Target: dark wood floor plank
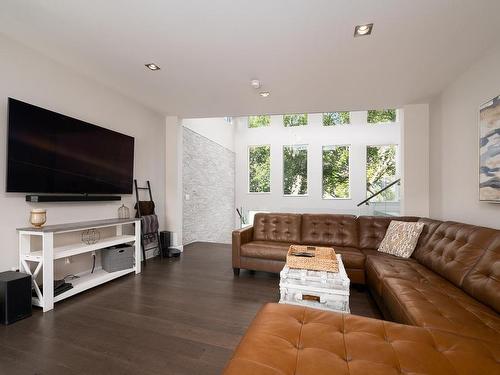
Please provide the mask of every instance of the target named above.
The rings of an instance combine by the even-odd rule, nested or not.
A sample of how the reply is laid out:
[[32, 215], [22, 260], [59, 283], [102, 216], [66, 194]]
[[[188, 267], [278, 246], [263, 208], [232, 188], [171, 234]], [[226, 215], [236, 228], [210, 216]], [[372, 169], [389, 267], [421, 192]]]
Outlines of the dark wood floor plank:
[[[180, 259], [150, 259], [140, 275], [129, 275], [56, 304], [55, 310], [44, 314], [37, 308], [32, 317], [0, 329], [0, 374], [62, 374], [69, 375], [92, 374], [132, 374], [136, 375], [177, 374], [219, 374], [255, 315], [264, 303], [275, 302], [279, 299], [279, 275], [261, 272], [242, 271], [240, 277], [234, 278], [231, 266], [231, 245], [196, 243], [187, 246]], [[380, 313], [365, 289], [352, 288], [350, 299], [351, 313], [380, 318]]]

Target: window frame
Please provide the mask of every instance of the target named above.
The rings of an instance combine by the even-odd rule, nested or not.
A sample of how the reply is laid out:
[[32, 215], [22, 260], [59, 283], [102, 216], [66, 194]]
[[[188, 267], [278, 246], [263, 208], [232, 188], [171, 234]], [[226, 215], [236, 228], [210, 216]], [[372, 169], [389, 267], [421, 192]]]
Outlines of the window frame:
[[[389, 125], [396, 124], [400, 122], [400, 110], [397, 108], [386, 108], [384, 109], [376, 109], [366, 110], [366, 124], [370, 126], [375, 125]], [[386, 110], [394, 110], [395, 112], [395, 117], [396, 115], [395, 121], [391, 122], [378, 122], [374, 123], [368, 122], [368, 119], [369, 111], [383, 111]]]
[[[322, 115], [321, 120], [321, 126], [327, 128], [333, 128], [339, 126], [347, 126], [352, 125], [351, 118], [351, 112], [353, 111], [334, 111], [330, 112], [322, 112], [321, 115]], [[329, 114], [330, 113], [348, 113], [349, 115], [349, 122], [344, 124], [340, 124], [326, 125], [324, 123], [324, 118], [325, 114]]]
[[[309, 195], [310, 188], [309, 184], [310, 180], [309, 155], [309, 144], [284, 144], [281, 149], [282, 163], [281, 162], [282, 172], [281, 191], [283, 197], [308, 197]], [[285, 194], [284, 184], [285, 178], [285, 162], [284, 151], [285, 147], [304, 147], [307, 153], [306, 162], [307, 173], [306, 171], [307, 181], [307, 194], [299, 194], [295, 195], [289, 194]]]
[[[329, 201], [338, 200], [344, 200], [342, 201], [352, 200], [352, 195], [351, 174], [352, 170], [351, 165], [352, 161], [351, 154], [352, 149], [351, 144], [340, 144], [338, 145], [322, 145], [321, 148], [321, 199]], [[345, 198], [324, 198], [324, 182], [323, 159], [323, 152], [326, 147], [348, 147], [348, 155], [349, 159], [348, 168], [349, 169], [348, 174], [348, 181], [349, 189], [348, 187], [349, 196]]]
[[[266, 115], [251, 115], [247, 116], [247, 129], [258, 129], [269, 128], [271, 127], [272, 117], [271, 115], [264, 114]], [[250, 117], [264, 117], [262, 116], [269, 117], [269, 124], [265, 126], [253, 127], [250, 126]]]
[[[271, 194], [272, 190], [272, 154], [271, 152], [272, 148], [271, 144], [253, 144], [247, 146], [247, 194], [254, 195], [262, 195]], [[260, 147], [264, 147], [266, 146], [270, 147], [269, 148], [269, 167], [270, 165], [269, 172], [269, 191], [267, 192], [251, 192], [250, 189], [250, 152], [251, 148]]]
[[[395, 176], [395, 180], [400, 178], [400, 165], [399, 160], [400, 152], [399, 147], [400, 149], [400, 144], [394, 143], [381, 143], [379, 144], [366, 144], [364, 152], [365, 152], [365, 171], [364, 175], [365, 185], [365, 199], [369, 197], [367, 187], [367, 169], [368, 147], [395, 146], [395, 169], [396, 167]], [[371, 203], [401, 203], [401, 197], [400, 190], [397, 188], [396, 193], [397, 196], [395, 200], [369, 201]]]
[[[310, 125], [309, 120], [309, 114], [311, 113], [288, 113], [282, 115], [282, 124], [284, 128], [298, 128], [305, 127]], [[306, 115], [306, 124], [302, 125], [298, 125], [288, 126], [285, 125], [285, 116], [297, 116], [295, 115], [302, 116]]]

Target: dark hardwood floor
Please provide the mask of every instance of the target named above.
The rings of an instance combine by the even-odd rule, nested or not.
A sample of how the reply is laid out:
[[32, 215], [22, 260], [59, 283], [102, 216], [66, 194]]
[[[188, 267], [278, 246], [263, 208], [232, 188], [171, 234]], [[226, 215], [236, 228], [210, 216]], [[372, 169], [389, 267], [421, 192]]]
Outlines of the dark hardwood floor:
[[[0, 326], [0, 374], [51, 374], [151, 374], [219, 374], [259, 308], [266, 302], [276, 302], [279, 298], [279, 275], [257, 272], [242, 271], [240, 277], [234, 279], [231, 264], [231, 249], [229, 245], [197, 243], [187, 246], [180, 259], [170, 260], [151, 259], [140, 275], [129, 275], [56, 304], [54, 311], [43, 314], [40, 309], [35, 309], [33, 316], [10, 326]], [[365, 290], [352, 288], [350, 301], [351, 313], [380, 318], [379, 311]]]

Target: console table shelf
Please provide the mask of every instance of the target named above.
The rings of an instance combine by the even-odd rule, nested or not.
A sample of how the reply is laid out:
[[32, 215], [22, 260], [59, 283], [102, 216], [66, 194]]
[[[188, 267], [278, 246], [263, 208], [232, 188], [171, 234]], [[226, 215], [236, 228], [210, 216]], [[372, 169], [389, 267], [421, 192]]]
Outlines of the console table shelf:
[[[32, 298], [33, 305], [42, 307], [44, 312], [52, 310], [54, 303], [96, 286], [133, 272], [137, 274], [141, 272], [141, 228], [140, 219], [109, 219], [105, 220], [91, 221], [46, 226], [41, 228], [18, 228], [19, 240], [19, 269], [32, 275], [33, 285], [37, 296]], [[77, 278], [71, 281], [73, 288], [54, 297], [52, 288], [44, 288], [43, 294], [38, 285], [36, 278], [42, 270], [43, 285], [54, 285], [54, 260], [65, 258], [102, 249], [109, 247], [133, 242], [135, 247], [135, 267], [128, 269], [109, 273], [97, 267], [92, 274], [90, 271], [79, 274]], [[62, 246], [54, 246], [54, 237], [58, 234], [82, 231], [108, 227], [115, 227], [115, 236], [103, 238], [95, 244], [87, 245], [80, 242]], [[38, 236], [42, 238], [42, 250], [32, 249], [31, 236]], [[123, 225], [132, 224], [134, 228], [134, 235], [123, 235]], [[34, 271], [32, 271], [32, 264], [36, 264]]]
[[[53, 259], [61, 259], [88, 252], [90, 252], [104, 248], [121, 244], [133, 242], [135, 241], [135, 235], [122, 235], [118, 236], [101, 239], [98, 243], [90, 245], [84, 245], [79, 243], [56, 247], [54, 249]], [[43, 251], [32, 251], [29, 253], [25, 253], [21, 255], [23, 259], [34, 261], [39, 261], [43, 255]]]
[[[130, 269], [113, 272], [109, 273], [101, 269], [97, 270], [97, 268], [92, 274], [88, 272], [79, 275], [79, 278], [71, 280], [72, 285], [73, 283], [73, 288], [54, 297], [54, 302], [58, 302], [79, 293], [96, 286], [112, 280], [130, 273], [134, 272], [136, 268], [130, 268]], [[35, 297], [33, 300], [33, 304], [42, 307], [39, 300]]]

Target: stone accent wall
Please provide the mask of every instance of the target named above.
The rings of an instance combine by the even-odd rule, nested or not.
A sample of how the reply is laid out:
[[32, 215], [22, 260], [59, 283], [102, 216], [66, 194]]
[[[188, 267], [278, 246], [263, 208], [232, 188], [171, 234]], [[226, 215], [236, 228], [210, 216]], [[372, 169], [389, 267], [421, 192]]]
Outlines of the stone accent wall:
[[196, 241], [200, 241], [224, 243], [231, 243], [231, 233], [234, 228], [235, 218], [235, 153], [201, 135], [183, 127], [183, 245]]

